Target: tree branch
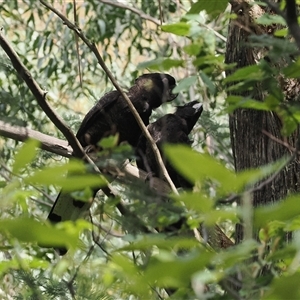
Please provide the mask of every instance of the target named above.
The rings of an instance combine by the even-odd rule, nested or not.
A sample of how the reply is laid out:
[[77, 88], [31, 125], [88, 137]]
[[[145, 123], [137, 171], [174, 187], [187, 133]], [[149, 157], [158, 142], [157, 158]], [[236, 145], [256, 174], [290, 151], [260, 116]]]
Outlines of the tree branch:
[[157, 25], [161, 25], [161, 22], [157, 19], [151, 16], [146, 14], [142, 11], [138, 9], [131, 6], [126, 5], [117, 1], [101, 0], [97, 0], [100, 2], [104, 4], [107, 4], [111, 6], [120, 8], [131, 11], [132, 12], [137, 15], [141, 18], [149, 21]]
[[[67, 158], [71, 157], [73, 153], [71, 148], [66, 141], [44, 134], [34, 130], [14, 125], [8, 124], [0, 120], [0, 135], [9, 138], [19, 141], [23, 142], [29, 138], [37, 139], [41, 144], [41, 148], [47, 151]], [[129, 163], [125, 163], [119, 172], [113, 167], [107, 166], [106, 169], [116, 175], [116, 173], [119, 177], [126, 176], [135, 180], [139, 180], [144, 183], [147, 182], [148, 174], [142, 170], [140, 170]], [[159, 193], [159, 194], [166, 195], [169, 193], [169, 186], [162, 180], [158, 178], [154, 177], [151, 181], [151, 187]]]
[[2, 29], [0, 29], [0, 44], [3, 49], [9, 57], [15, 69], [18, 73], [25, 82], [35, 97], [39, 105], [49, 118], [54, 124], [63, 134], [66, 138], [73, 149], [77, 156], [81, 157], [85, 157], [86, 155], [81, 145], [69, 127], [65, 124], [64, 120], [59, 117], [46, 100], [47, 91], [42, 90], [29, 71], [21, 61], [16, 53], [5, 38], [2, 33]]
[[38, 140], [41, 144], [41, 149], [66, 157], [71, 157], [73, 152], [72, 148], [68, 144], [68, 142], [61, 140], [57, 138], [46, 135], [37, 131], [33, 130], [27, 128], [14, 125], [11, 125], [0, 120], [0, 135], [9, 138], [19, 141], [23, 142], [29, 138]]
[[[28, 138], [33, 138], [41, 142], [41, 149], [66, 157], [72, 156], [72, 150], [70, 146], [68, 146], [67, 142], [63, 140], [43, 134], [34, 130], [6, 124], [0, 120], [0, 135], [20, 141], [24, 141]], [[135, 181], [137, 180], [145, 184], [149, 174], [126, 162], [119, 171], [112, 167], [107, 167], [105, 168], [115, 176], [117, 173], [118, 180], [122, 180], [122, 178], [130, 178]], [[207, 237], [207, 242], [215, 249], [226, 248], [233, 245], [232, 241], [226, 236], [220, 228], [217, 225], [212, 228], [205, 228]], [[169, 186], [161, 179], [154, 177], [151, 180], [151, 188], [161, 195], [167, 195], [170, 191]], [[122, 214], [132, 213], [121, 211], [127, 208], [120, 205], [118, 208]]]
[[105, 64], [95, 44], [91, 42], [83, 33], [79, 27], [74, 24], [67, 18], [61, 13], [45, 1], [44, 0], [40, 0], [40, 2], [59, 17], [69, 28], [75, 32], [90, 49], [95, 55], [100, 65], [107, 75], [115, 87], [121, 94], [124, 99], [125, 99], [127, 104], [135, 118], [147, 140], [148, 140], [154, 153], [155, 157], [163, 175], [166, 179], [172, 190], [175, 194], [179, 194], [167, 171], [162, 158], [159, 150], [157, 146], [137, 111], [127, 95], [120, 87], [110, 71]]

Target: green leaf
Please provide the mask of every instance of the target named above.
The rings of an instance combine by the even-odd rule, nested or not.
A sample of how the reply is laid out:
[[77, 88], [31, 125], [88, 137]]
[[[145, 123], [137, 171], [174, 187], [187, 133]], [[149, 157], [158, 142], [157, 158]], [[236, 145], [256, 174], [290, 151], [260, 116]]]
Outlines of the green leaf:
[[4, 188], [7, 184], [7, 182], [5, 181], [0, 180], [0, 188]]
[[150, 263], [145, 271], [145, 276], [148, 281], [153, 284], [163, 287], [167, 286], [170, 287], [179, 287], [186, 286], [190, 284], [191, 276], [197, 272], [202, 270], [210, 264], [212, 259], [214, 255], [212, 252], [204, 251], [198, 251], [186, 256], [181, 257], [169, 252], [161, 251], [159, 253], [150, 259]]
[[208, 88], [208, 89], [210, 93], [210, 94], [214, 95], [216, 91], [216, 88], [213, 82], [212, 81], [204, 72], [200, 71], [199, 73], [202, 80]]
[[[66, 164], [58, 166], [44, 168], [44, 169], [36, 172], [32, 175], [25, 178], [24, 182], [28, 184], [36, 184], [53, 185], [57, 185], [61, 187], [66, 191], [70, 191], [79, 190], [83, 189], [87, 187], [100, 187], [106, 184], [106, 180], [101, 175], [93, 174], [86, 174], [86, 167], [82, 161], [71, 160]], [[70, 172], [65, 176], [66, 171]]]
[[162, 25], [161, 27], [162, 31], [172, 33], [179, 36], [185, 36], [189, 35], [191, 26], [190, 24], [184, 22], [180, 22], [178, 23], [166, 25]]
[[100, 146], [104, 149], [110, 149], [116, 147], [118, 143], [119, 138], [119, 134], [115, 134], [117, 135], [112, 135], [101, 139], [99, 143], [98, 142], [99, 146]]
[[286, 26], [286, 23], [283, 17], [280, 17], [282, 16], [271, 14], [265, 13], [261, 16], [259, 17], [254, 21], [258, 24], [265, 25], [269, 25], [280, 24]]
[[[154, 235], [148, 234], [150, 235], [145, 235], [138, 237], [134, 236], [134, 242], [117, 250], [118, 251], [123, 251], [144, 250], [148, 250], [152, 247], [156, 247], [162, 249], [171, 249], [175, 247], [180, 248], [185, 248], [185, 249], [194, 247], [199, 244], [196, 240], [196, 239], [181, 238], [175, 237], [174, 238], [170, 237], [169, 238], [162, 234], [152, 234]], [[124, 239], [127, 240], [129, 236], [125, 236]]]
[[[44, 246], [55, 246], [59, 247], [62, 246], [71, 247], [75, 247], [78, 241], [78, 237], [79, 233], [78, 230], [64, 230], [56, 228], [28, 218], [18, 218], [14, 219], [4, 219], [0, 220], [0, 231], [3, 233], [7, 233], [20, 241], [25, 242], [37, 243]], [[76, 226], [72, 225], [74, 228]]]
[[270, 109], [269, 105], [265, 102], [260, 101], [252, 99], [241, 97], [243, 96], [237, 96], [231, 95], [226, 98], [226, 102], [230, 105], [227, 108], [227, 112], [231, 112], [238, 108], [245, 108], [254, 109], [258, 110], [269, 111]]
[[185, 78], [181, 80], [180, 81], [176, 87], [175, 87], [173, 91], [174, 93], [178, 93], [184, 90], [188, 90], [197, 80], [197, 76], [191, 76], [186, 78]]
[[228, 169], [216, 160], [210, 156], [206, 154], [201, 154], [194, 151], [190, 148], [186, 146], [180, 145], [165, 145], [164, 150], [168, 158], [177, 170], [184, 176], [192, 182], [200, 181], [208, 178], [216, 180], [220, 183], [219, 188], [222, 192], [229, 192], [235, 189], [236, 174]]
[[213, 16], [218, 15], [222, 12], [224, 12], [228, 4], [228, 1], [226, 0], [212, 0], [208, 1], [198, 0], [197, 2], [193, 4], [188, 12], [188, 14], [198, 14], [202, 11], [205, 10], [207, 13], [208, 14]]
[[291, 78], [299, 78], [300, 76], [300, 58], [298, 58], [296, 62], [290, 64], [285, 68], [283, 69], [283, 73], [286, 77]]
[[300, 207], [299, 203], [300, 195], [293, 195], [277, 203], [254, 209], [254, 225], [258, 228], [265, 226], [272, 221], [287, 221], [297, 217], [300, 215]]
[[300, 274], [298, 271], [297, 273], [290, 275], [284, 274], [278, 278], [275, 278], [270, 285], [267, 290], [266, 293], [261, 299], [266, 300], [273, 300], [294, 299], [300, 299], [300, 289], [298, 288], [300, 280]]
[[228, 83], [231, 82], [238, 82], [244, 80], [252, 80], [259, 81], [263, 79], [264, 77], [264, 73], [261, 69], [259, 65], [253, 65], [245, 67], [239, 69], [229, 76], [224, 79], [224, 82]]
[[168, 70], [172, 68], [173, 67], [183, 67], [184, 65], [184, 60], [180, 60], [167, 58], [159, 58], [157, 59], [156, 59], [138, 64], [138, 69], [144, 69], [148, 68], [149, 69], [161, 71], [164, 70]]
[[36, 140], [30, 139], [24, 143], [18, 152], [15, 156], [15, 160], [13, 166], [13, 173], [17, 173], [34, 159], [35, 156], [40, 143]]
[[259, 243], [253, 240], [248, 240], [234, 247], [229, 248], [227, 251], [221, 251], [215, 255], [215, 256], [212, 260], [212, 262], [225, 269], [237, 265], [239, 261], [240, 262], [244, 261], [250, 257], [253, 252], [259, 245]]
[[187, 54], [192, 56], [192, 55], [196, 56], [200, 51], [203, 46], [202, 44], [193, 43], [189, 45], [183, 47], [183, 49]]

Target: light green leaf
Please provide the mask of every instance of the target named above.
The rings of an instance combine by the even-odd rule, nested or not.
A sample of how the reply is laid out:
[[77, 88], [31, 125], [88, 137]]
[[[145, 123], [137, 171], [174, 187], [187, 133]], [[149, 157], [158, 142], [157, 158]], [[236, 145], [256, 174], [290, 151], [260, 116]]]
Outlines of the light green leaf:
[[[36, 184], [53, 185], [57, 185], [61, 187], [66, 191], [70, 191], [79, 190], [83, 189], [87, 187], [100, 187], [106, 184], [105, 179], [101, 175], [95, 174], [86, 174], [86, 167], [83, 162], [75, 160], [71, 160], [67, 164], [56, 166], [44, 168], [44, 169], [36, 172], [32, 175], [25, 178], [24, 182], [28, 184]], [[69, 172], [67, 176], [65, 176], [66, 172]]]
[[172, 164], [180, 173], [192, 182], [194, 182], [209, 178], [216, 180], [220, 183], [219, 187], [223, 192], [227, 192], [235, 190], [235, 186], [236, 176], [234, 172], [228, 169], [216, 160], [210, 156], [206, 154], [201, 154], [194, 151], [190, 148], [186, 146], [180, 145], [165, 145], [164, 149], [167, 156], [170, 160]]
[[112, 135], [101, 139], [99, 143], [98, 142], [99, 146], [100, 146], [104, 149], [109, 149], [113, 148], [118, 145], [117, 144], [119, 139], [119, 134], [115, 134], [117, 135]]
[[15, 160], [13, 166], [13, 173], [17, 173], [29, 163], [33, 160], [36, 155], [36, 153], [40, 143], [36, 140], [30, 139], [29, 140], [25, 142], [15, 156]]
[[202, 80], [208, 88], [208, 89], [210, 92], [210, 94], [214, 95], [216, 91], [216, 88], [213, 82], [212, 81], [204, 72], [200, 71], [199, 74]]
[[190, 282], [192, 275], [202, 270], [209, 265], [214, 254], [212, 252], [204, 251], [198, 251], [190, 255], [182, 257], [161, 251], [156, 256], [152, 257], [148, 267], [145, 272], [145, 276], [150, 283], [155, 284], [161, 287], [167, 286], [170, 287], [176, 287], [187, 286]]
[[174, 93], [178, 93], [184, 90], [188, 90], [197, 80], [197, 76], [191, 76], [186, 78], [185, 78], [181, 80], [180, 81], [176, 87], [175, 87], [173, 91]]
[[[118, 251], [124, 251], [143, 250], [147, 250], [154, 246], [161, 249], [170, 249], [175, 247], [180, 248], [184, 248], [186, 249], [194, 247], [199, 244], [195, 239], [180, 238], [176, 237], [174, 238], [170, 237], [166, 237], [166, 235], [158, 234], [152, 234], [154, 235], [148, 234], [150, 235], [144, 235], [140, 237], [135, 237], [134, 239], [135, 241], [129, 245], [123, 247], [117, 250]], [[127, 236], [125, 236], [124, 239], [127, 240]]]
[[273, 300], [294, 299], [300, 299], [300, 289], [298, 288], [300, 280], [300, 273], [298, 272], [290, 275], [284, 274], [278, 278], [275, 278], [270, 285], [267, 290], [266, 293], [261, 299], [266, 300]]
[[280, 15], [264, 13], [262, 16], [259, 17], [254, 21], [258, 24], [265, 25], [269, 25], [280, 24], [286, 26], [286, 23], [283, 17], [279, 16]]
[[292, 63], [285, 68], [283, 69], [283, 73], [286, 77], [291, 78], [299, 78], [300, 76], [300, 58], [298, 58], [296, 62]]
[[184, 60], [180, 60], [167, 58], [159, 58], [157, 59], [156, 59], [138, 64], [138, 69], [144, 69], [148, 68], [149, 69], [161, 71], [164, 70], [168, 70], [172, 68], [173, 67], [183, 67], [184, 65]]
[[231, 75], [225, 78], [224, 81], [226, 83], [245, 80], [252, 80], [259, 81], [263, 79], [264, 77], [264, 73], [261, 69], [259, 65], [252, 65], [250, 66], [244, 67], [236, 71]]
[[191, 26], [190, 24], [184, 22], [180, 22], [178, 23], [167, 25], [162, 25], [161, 27], [162, 31], [163, 31], [175, 34], [179, 36], [185, 36], [189, 35]]
[[78, 230], [68, 231], [60, 229], [55, 228], [29, 218], [17, 218], [15, 219], [4, 219], [0, 220], [0, 231], [3, 233], [7, 233], [20, 241], [25, 242], [37, 243], [44, 246], [60, 246], [75, 247], [77, 243], [79, 234]]
[[188, 14], [198, 14], [202, 11], [205, 10], [207, 13], [208, 14], [213, 16], [218, 15], [222, 12], [224, 12], [228, 4], [228, 1], [226, 0], [213, 0], [207, 1], [199, 0], [195, 3], [193, 3], [189, 11], [188, 10]]
[[297, 217], [300, 215], [300, 194], [296, 195], [293, 195], [283, 200], [278, 203], [272, 204], [262, 207], [256, 208], [254, 211], [254, 225], [258, 228], [265, 226], [272, 221], [287, 221]]

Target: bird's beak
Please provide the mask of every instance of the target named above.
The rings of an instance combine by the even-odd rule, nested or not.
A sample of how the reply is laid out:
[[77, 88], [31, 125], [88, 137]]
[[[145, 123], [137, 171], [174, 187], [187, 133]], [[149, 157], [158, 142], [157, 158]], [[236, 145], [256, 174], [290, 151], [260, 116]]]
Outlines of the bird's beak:
[[203, 110], [203, 104], [201, 103], [197, 103], [193, 105], [193, 109], [194, 108], [196, 112], [198, 112], [202, 110]]

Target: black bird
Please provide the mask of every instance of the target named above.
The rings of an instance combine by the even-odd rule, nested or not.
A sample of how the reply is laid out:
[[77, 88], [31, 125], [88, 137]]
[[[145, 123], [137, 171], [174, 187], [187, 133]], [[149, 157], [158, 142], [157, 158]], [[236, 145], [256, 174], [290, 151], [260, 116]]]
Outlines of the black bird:
[[[193, 101], [182, 106], [178, 106], [176, 112], [173, 114], [168, 114], [160, 118], [156, 121], [147, 126], [150, 133], [159, 148], [160, 152], [162, 152], [162, 147], [164, 143], [177, 144], [186, 144], [190, 145], [192, 142], [188, 136], [199, 118], [203, 110], [202, 104], [197, 101]], [[138, 168], [150, 173], [156, 177], [160, 177], [160, 171], [150, 144], [146, 139], [144, 135], [141, 135], [138, 144], [136, 152], [137, 158], [137, 164]], [[167, 160], [166, 162], [166, 168], [173, 182], [176, 187], [191, 188], [192, 184], [182, 177], [171, 165]]]
[[[119, 91], [112, 91], [103, 96], [99, 101], [88, 113], [83, 120], [76, 136], [83, 147], [90, 145], [96, 145], [101, 138], [119, 132], [119, 142], [127, 141], [131, 146], [135, 147], [141, 134], [141, 130], [130, 110], [125, 100], [121, 95]], [[134, 85], [128, 91], [128, 96], [138, 112], [145, 125], [149, 125], [149, 118], [153, 109], [159, 107], [162, 103], [172, 101], [178, 96], [171, 91], [176, 85], [175, 79], [167, 74], [155, 73], [145, 74], [137, 78]]]
[[[83, 147], [89, 146], [93, 146], [97, 147], [97, 143], [104, 137], [117, 133], [119, 134], [119, 143], [126, 141], [132, 146], [136, 147], [141, 131], [139, 126], [129, 108], [125, 100], [119, 91], [116, 90], [106, 93], [87, 114], [83, 120], [77, 133], [77, 137]], [[162, 103], [174, 100], [178, 95], [171, 92], [176, 85], [175, 79], [171, 75], [160, 73], [149, 73], [141, 76], [136, 79], [134, 84], [129, 90], [127, 94], [133, 104], [138, 112], [145, 125], [149, 125], [149, 118], [153, 109], [159, 107]], [[58, 196], [49, 214], [48, 219], [54, 223], [67, 220], [75, 220], [85, 211], [90, 207], [91, 203], [84, 202], [73, 200], [70, 194], [61, 192]], [[65, 252], [61, 250], [61, 255]]]

